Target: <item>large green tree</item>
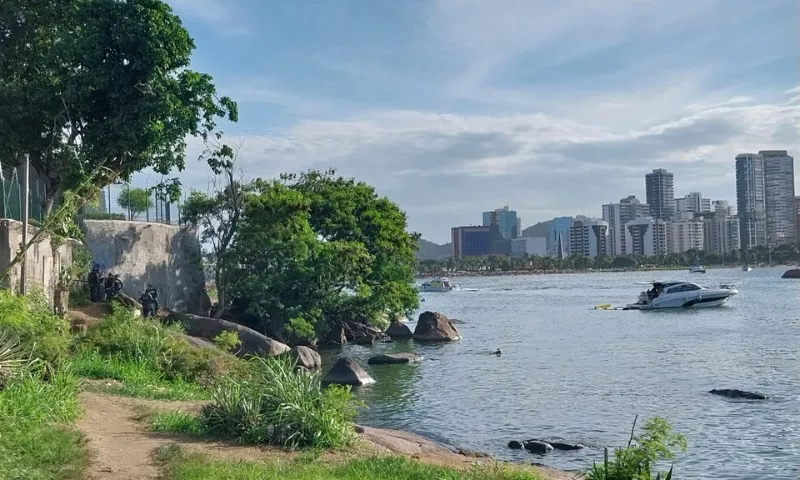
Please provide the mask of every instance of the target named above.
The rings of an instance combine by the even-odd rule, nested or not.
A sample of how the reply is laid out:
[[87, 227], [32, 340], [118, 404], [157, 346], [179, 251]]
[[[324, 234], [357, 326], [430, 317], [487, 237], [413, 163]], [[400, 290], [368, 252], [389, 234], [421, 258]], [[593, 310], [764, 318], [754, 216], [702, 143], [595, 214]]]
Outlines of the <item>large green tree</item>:
[[195, 45], [189, 34], [167, 4], [160, 0], [5, 0], [0, 8], [0, 106], [0, 157], [4, 163], [16, 162], [23, 153], [31, 154], [31, 164], [47, 184], [49, 205], [65, 191], [77, 191], [90, 184], [94, 191], [115, 180], [126, 180], [135, 172], [149, 167], [162, 174], [184, 167], [185, 138], [189, 135], [208, 136], [221, 116], [236, 121], [236, 104], [227, 97], [218, 97], [210, 76], [188, 69]]
[[153, 205], [153, 201], [149, 191], [145, 189], [137, 188], [133, 188], [126, 186], [119, 194], [117, 198], [117, 203], [128, 215], [130, 220], [136, 219], [143, 213], [149, 210]]

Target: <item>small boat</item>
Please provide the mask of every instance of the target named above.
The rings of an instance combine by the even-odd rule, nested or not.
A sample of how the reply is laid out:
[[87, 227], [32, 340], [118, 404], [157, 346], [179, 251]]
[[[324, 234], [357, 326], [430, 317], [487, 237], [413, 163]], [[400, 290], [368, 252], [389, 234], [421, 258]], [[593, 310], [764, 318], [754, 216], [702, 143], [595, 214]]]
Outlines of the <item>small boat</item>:
[[454, 289], [455, 285], [446, 277], [441, 277], [428, 282], [424, 282], [420, 287], [423, 292], [448, 292]]
[[706, 272], [705, 268], [701, 265], [694, 265], [689, 268], [689, 272], [692, 273], [706, 273]]
[[742, 267], [742, 271], [747, 272], [752, 271], [752, 267], [746, 265]]
[[690, 282], [675, 281], [663, 282], [653, 281], [645, 284], [653, 286], [649, 290], [641, 292], [637, 302], [626, 306], [630, 309], [647, 310], [673, 308], [704, 308], [719, 307], [723, 305], [731, 298], [740, 292], [728, 285], [721, 285], [717, 288], [706, 288]]

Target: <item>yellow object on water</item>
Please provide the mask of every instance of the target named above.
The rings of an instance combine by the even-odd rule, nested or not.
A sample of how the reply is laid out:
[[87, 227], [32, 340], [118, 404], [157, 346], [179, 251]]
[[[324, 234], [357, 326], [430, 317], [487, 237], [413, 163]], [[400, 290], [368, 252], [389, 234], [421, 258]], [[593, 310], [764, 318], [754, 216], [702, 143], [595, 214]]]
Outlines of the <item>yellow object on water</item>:
[[600, 304], [602, 305], [597, 305], [593, 308], [603, 310], [607, 310], [612, 308], [612, 305], [610, 304]]

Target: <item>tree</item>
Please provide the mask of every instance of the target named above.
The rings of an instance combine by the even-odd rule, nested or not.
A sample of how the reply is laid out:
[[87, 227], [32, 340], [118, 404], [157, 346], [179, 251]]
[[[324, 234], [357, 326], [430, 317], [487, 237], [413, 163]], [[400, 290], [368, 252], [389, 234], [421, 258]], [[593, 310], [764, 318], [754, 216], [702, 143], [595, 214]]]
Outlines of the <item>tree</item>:
[[48, 211], [65, 190], [73, 191], [87, 182], [99, 188], [119, 179], [127, 181], [132, 174], [149, 167], [162, 174], [184, 167], [185, 137], [191, 135], [207, 137], [215, 128], [217, 118], [226, 117], [233, 121], [237, 118], [236, 104], [227, 97], [218, 97], [210, 76], [188, 69], [194, 42], [166, 3], [160, 0], [8, 0], [0, 11], [0, 105], [0, 157], [5, 162], [14, 162], [23, 153], [31, 154], [31, 164], [47, 185]]
[[[229, 254], [245, 204], [245, 194], [251, 190], [250, 185], [236, 179], [234, 173], [236, 162], [241, 145], [235, 150], [227, 145], [216, 142], [209, 142], [201, 158], [205, 158], [220, 183], [215, 185], [216, 191], [209, 195], [193, 190], [183, 205], [182, 214], [183, 220], [199, 230], [200, 240], [211, 247], [210, 255], [214, 260], [212, 268], [217, 292], [217, 307], [211, 314], [216, 318], [220, 318], [230, 306], [233, 300], [233, 291], [241, 277], [237, 273], [235, 261]], [[222, 137], [216, 136], [217, 141]]]
[[153, 205], [152, 199], [148, 190], [139, 188], [133, 188], [126, 186], [117, 198], [117, 202], [120, 208], [127, 212], [129, 220], [133, 220], [138, 218], [140, 214], [148, 211]]

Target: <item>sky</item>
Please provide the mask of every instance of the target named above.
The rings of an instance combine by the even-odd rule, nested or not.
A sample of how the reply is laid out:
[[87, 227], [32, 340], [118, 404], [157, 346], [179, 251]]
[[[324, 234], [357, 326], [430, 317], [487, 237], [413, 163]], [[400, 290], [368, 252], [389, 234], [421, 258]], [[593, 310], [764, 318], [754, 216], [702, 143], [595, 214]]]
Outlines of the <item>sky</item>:
[[[766, 149], [785, 149], [798, 158], [800, 143], [800, 2], [794, 0], [445, 0], [167, 0], [197, 42], [191, 68], [211, 74], [221, 94], [233, 97], [240, 105], [239, 123], [221, 125], [230, 142], [241, 146], [239, 164], [246, 177], [273, 177], [283, 172], [334, 167], [339, 174], [368, 182], [408, 213], [409, 228], [438, 243], [449, 242], [450, 226], [480, 224], [481, 212], [508, 205], [522, 217], [524, 227], [559, 215], [601, 216], [601, 205], [634, 194], [644, 201], [644, 174], [658, 167], [674, 172], [676, 197], [696, 190], [713, 199], [735, 200], [734, 155]], [[196, 159], [203, 145], [193, 137], [188, 142], [187, 170], [180, 174], [185, 188], [209, 189], [209, 168]], [[153, 172], [137, 175], [134, 184], [155, 183]]]

